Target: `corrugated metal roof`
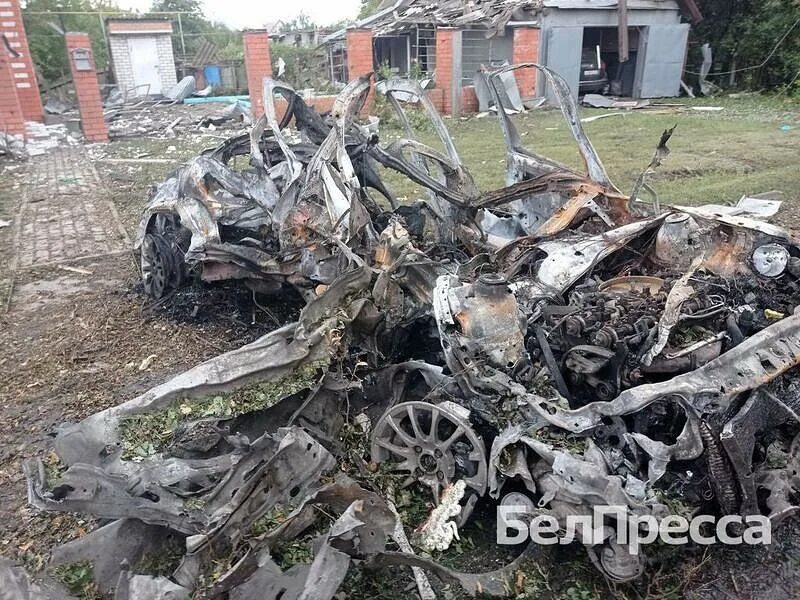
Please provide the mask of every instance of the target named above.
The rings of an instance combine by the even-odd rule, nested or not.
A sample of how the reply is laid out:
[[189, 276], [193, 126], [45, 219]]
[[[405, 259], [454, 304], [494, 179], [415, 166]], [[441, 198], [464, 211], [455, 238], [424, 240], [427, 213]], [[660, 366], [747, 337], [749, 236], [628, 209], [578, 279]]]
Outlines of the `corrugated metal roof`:
[[[494, 32], [503, 28], [510, 20], [531, 21], [542, 7], [542, 0], [447, 0], [443, 1], [429, 0], [398, 0], [392, 4], [372, 15], [357, 22], [353, 27], [371, 29], [376, 36], [398, 32], [419, 24], [459, 27], [470, 25], [481, 25]], [[325, 38], [325, 43], [345, 36], [346, 29], [342, 29]]]
[[218, 48], [214, 43], [205, 38], [202, 38], [200, 45], [196, 53], [190, 63], [197, 66], [202, 66], [216, 61]]
[[[502, 29], [511, 21], [535, 21], [543, 8], [574, 9], [595, 9], [608, 10], [617, 8], [619, 0], [446, 0], [442, 2], [434, 0], [384, 0], [376, 13], [355, 23], [353, 27], [371, 29], [376, 36], [392, 34], [420, 24], [459, 27], [470, 25], [486, 27], [491, 35]], [[693, 0], [628, 0], [628, 9], [675, 10], [681, 8], [695, 23], [703, 18]], [[340, 39], [346, 34], [345, 28], [326, 36], [325, 43]]]

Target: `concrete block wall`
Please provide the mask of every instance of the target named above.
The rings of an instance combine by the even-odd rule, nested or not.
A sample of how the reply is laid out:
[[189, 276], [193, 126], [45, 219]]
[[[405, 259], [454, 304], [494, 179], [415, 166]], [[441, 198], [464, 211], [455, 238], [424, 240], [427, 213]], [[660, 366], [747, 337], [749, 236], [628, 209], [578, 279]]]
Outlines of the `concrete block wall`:
[[242, 33], [243, 40], [247, 81], [253, 115], [257, 118], [264, 114], [263, 92], [262, 87], [264, 77], [272, 77], [272, 68], [269, 47], [269, 36], [266, 30], [249, 30]]
[[[540, 31], [538, 27], [518, 26], [514, 28], [513, 42], [512, 64], [531, 62], [538, 62], [540, 55]], [[526, 69], [519, 69], [514, 72], [520, 94], [523, 98], [535, 95], [537, 73], [536, 69], [530, 68]]]
[[0, 34], [5, 34], [12, 49], [20, 55], [10, 61], [14, 88], [25, 119], [42, 122], [44, 113], [32, 60], [22, 18], [19, 0], [0, 0]]
[[91, 49], [91, 44], [88, 34], [69, 32], [65, 37], [67, 49], [81, 120], [81, 124], [85, 139], [94, 142], [108, 142], [108, 131], [103, 112], [103, 107], [93, 54], [90, 60], [92, 70], [76, 70], [75, 64], [72, 58], [72, 50], [77, 49]]

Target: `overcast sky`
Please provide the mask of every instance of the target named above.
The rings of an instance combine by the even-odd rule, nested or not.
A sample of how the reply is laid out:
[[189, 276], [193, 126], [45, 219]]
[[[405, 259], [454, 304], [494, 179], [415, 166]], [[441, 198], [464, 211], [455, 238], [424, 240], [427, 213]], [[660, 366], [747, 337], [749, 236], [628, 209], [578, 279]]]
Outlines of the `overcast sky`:
[[[264, 0], [260, 1], [246, 0], [202, 0], [206, 16], [211, 20], [223, 22], [230, 27], [238, 29], [249, 28], [258, 28], [267, 23], [290, 20], [302, 12], [309, 16], [317, 25], [326, 25], [348, 18], [356, 18], [361, 0]], [[152, 0], [117, 0], [117, 4], [122, 8], [133, 9], [142, 12], [147, 11], [152, 4]]]

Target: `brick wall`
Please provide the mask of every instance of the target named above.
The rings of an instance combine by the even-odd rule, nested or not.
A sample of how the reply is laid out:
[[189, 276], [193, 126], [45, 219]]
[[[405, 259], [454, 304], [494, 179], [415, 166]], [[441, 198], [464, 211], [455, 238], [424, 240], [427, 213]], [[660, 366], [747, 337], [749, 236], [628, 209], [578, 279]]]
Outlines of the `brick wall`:
[[5, 34], [11, 46], [20, 56], [10, 61], [14, 84], [22, 111], [26, 120], [43, 122], [43, 108], [33, 65], [29, 50], [27, 38], [22, 19], [19, 0], [0, 0], [0, 33]]
[[165, 93], [177, 84], [177, 76], [173, 52], [172, 40], [170, 35], [159, 35], [155, 37], [158, 51], [159, 68], [159, 72], [162, 89], [162, 93]]
[[452, 115], [454, 111], [459, 112], [461, 107], [454, 107], [453, 88], [454, 58], [454, 39], [456, 35], [461, 35], [459, 30], [452, 28], [438, 27], [436, 30], [436, 87], [442, 90], [443, 95], [442, 106], [442, 112], [448, 115]]
[[[512, 59], [512, 63], [516, 64], [530, 62], [538, 62], [539, 58], [540, 32], [539, 28], [521, 26], [514, 28]], [[535, 95], [537, 70], [532, 68], [520, 69], [515, 71], [515, 77], [520, 93], [523, 98]]]
[[[349, 80], [374, 72], [373, 40], [371, 31], [367, 29], [348, 29], [346, 33], [347, 62], [348, 76]], [[361, 114], [368, 113], [372, 105], [374, 94], [374, 90], [370, 89]]]
[[[312, 106], [318, 113], [331, 112], [336, 96], [334, 95], [329, 96], [315, 96], [308, 100], [305, 100], [306, 104]], [[277, 120], [280, 122], [287, 109], [288, 105], [285, 99], [281, 98], [276, 98], [275, 103]]]
[[161, 19], [107, 19], [107, 31], [109, 34], [128, 33], [160, 33], [173, 34], [173, 29], [172, 24], [169, 20]]
[[353, 80], [374, 70], [373, 47], [372, 32], [367, 29], [348, 29], [346, 33], [348, 79]]
[[[136, 86], [129, 42], [133, 34], [110, 34], [109, 41], [115, 78], [118, 86], [128, 91]], [[161, 93], [165, 93], [177, 83], [176, 72], [171, 37], [167, 34], [156, 34], [148, 35], [144, 34], [136, 37], [152, 37], [156, 39], [157, 57], [159, 69], [159, 79], [161, 83]]]
[[133, 73], [133, 68], [128, 43], [128, 37], [119, 35], [109, 35], [109, 43], [111, 54], [114, 74], [117, 85], [123, 90], [129, 90], [135, 88], [135, 83]]
[[13, 59], [7, 52], [5, 47], [0, 44], [0, 131], [6, 131], [11, 134], [16, 135], [25, 135], [24, 116], [17, 93], [17, 89], [14, 84], [14, 71], [11, 66]]
[[251, 30], [242, 33], [245, 57], [245, 66], [247, 77], [247, 81], [251, 102], [253, 115], [257, 118], [264, 114], [263, 92], [262, 87], [264, 77], [272, 77], [272, 68], [269, 47], [269, 34], [263, 30]]
[[462, 112], [468, 114], [477, 113], [479, 109], [479, 103], [474, 86], [464, 86], [462, 89]]
[[69, 60], [80, 113], [82, 130], [87, 141], [100, 142], [108, 141], [108, 132], [103, 113], [103, 106], [93, 56], [91, 56], [91, 70], [79, 71], [75, 69], [75, 64], [72, 58], [72, 50], [80, 48], [92, 50], [88, 34], [82, 33], [67, 33], [65, 37]]
[[429, 98], [434, 106], [440, 113], [444, 112], [443, 104], [444, 96], [443, 90], [436, 88], [424, 91]]

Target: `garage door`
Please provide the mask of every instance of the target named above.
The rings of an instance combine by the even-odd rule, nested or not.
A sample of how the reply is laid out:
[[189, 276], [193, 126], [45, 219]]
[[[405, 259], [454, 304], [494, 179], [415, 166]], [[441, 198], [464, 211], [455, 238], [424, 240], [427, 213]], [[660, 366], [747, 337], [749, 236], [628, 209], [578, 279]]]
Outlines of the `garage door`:
[[[578, 94], [583, 33], [583, 27], [555, 27], [547, 30], [546, 65], [560, 74], [565, 78], [574, 96]], [[549, 102], [554, 99], [554, 95], [549, 85], [545, 94]]]
[[642, 98], [670, 97], [678, 95], [684, 62], [689, 30], [689, 24], [677, 24], [675, 25], [656, 25], [647, 27], [644, 33], [640, 47], [634, 91], [635, 95]]

